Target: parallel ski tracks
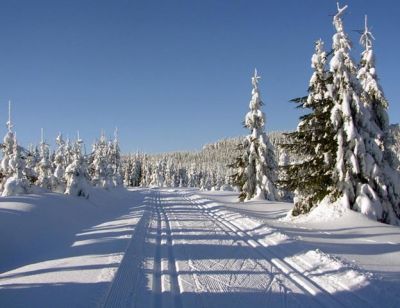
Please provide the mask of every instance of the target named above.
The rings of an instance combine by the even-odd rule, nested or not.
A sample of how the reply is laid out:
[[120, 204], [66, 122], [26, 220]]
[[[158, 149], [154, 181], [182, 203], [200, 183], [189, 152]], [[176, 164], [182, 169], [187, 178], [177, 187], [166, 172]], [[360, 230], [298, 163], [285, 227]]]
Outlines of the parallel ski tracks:
[[[220, 215], [216, 214], [194, 200], [191, 199], [187, 196], [183, 195], [186, 200], [198, 208], [205, 215], [217, 223], [223, 229], [233, 233], [244, 241], [248, 246], [252, 247], [257, 254], [264, 259], [291, 281], [310, 296], [311, 299], [315, 301], [320, 305], [326, 307], [335, 307], [342, 306], [346, 307], [351, 306], [370, 306], [368, 302], [358, 296], [349, 290], [346, 302], [344, 302], [333, 296], [333, 294], [323, 288], [310, 278], [306, 276], [292, 265], [285, 261], [281, 255], [277, 253], [261, 242], [253, 237], [247, 232], [243, 230], [233, 222], [229, 221]], [[275, 246], [273, 250], [277, 250]]]
[[[145, 209], [142, 217], [136, 226], [131, 239], [119, 268], [103, 303], [102, 307], [136, 307], [136, 297], [145, 296], [150, 296], [150, 300], [142, 300], [149, 307], [158, 308], [182, 308], [178, 278], [173, 249], [172, 244], [172, 236], [170, 224], [165, 210], [162, 205], [159, 191], [151, 190], [151, 201]], [[144, 271], [144, 251], [154, 253], [153, 264], [152, 272], [152, 280], [151, 291], [147, 290], [148, 294], [137, 294], [144, 291], [143, 286], [138, 285], [144, 283], [143, 279]], [[155, 238], [155, 248], [146, 250], [145, 245], [150, 243], [149, 240], [153, 235]]]
[[157, 243], [154, 274], [153, 287], [153, 292], [155, 295], [155, 300], [153, 306], [155, 308], [160, 308], [171, 307], [182, 308], [181, 295], [178, 279], [178, 274], [174, 255], [172, 235], [170, 223], [164, 207], [161, 202], [159, 190], [156, 194], [155, 211], [157, 219]]
[[[234, 292], [230, 286], [231, 282], [237, 285], [242, 283], [236, 275], [221, 281], [211, 273], [206, 272], [213, 267], [212, 260], [208, 260], [211, 264], [192, 260], [190, 251], [185, 248], [190, 246], [190, 242], [180, 246], [180, 252], [186, 255], [178, 263], [175, 257], [174, 242], [174, 236], [181, 233], [182, 225], [174, 210], [174, 204], [163, 203], [160, 190], [150, 190], [148, 201], [141, 217], [133, 232], [132, 237], [113, 281], [101, 306], [106, 307], [127, 307], [144, 306], [151, 308], [181, 308], [190, 303], [196, 306], [206, 304], [206, 298], [201, 297], [183, 298], [187, 282], [183, 276], [189, 273], [184, 270], [181, 276], [179, 267], [183, 265], [189, 269], [191, 278], [198, 292]], [[266, 294], [266, 301], [272, 292], [278, 291], [283, 295], [281, 304], [285, 306], [289, 300], [297, 301], [296, 296], [287, 297], [292, 292], [291, 288], [295, 288], [308, 296], [310, 306], [336, 307], [341, 306], [370, 306], [370, 303], [349, 290], [345, 295], [338, 298], [331, 292], [319, 284], [319, 280], [307, 276], [307, 260], [303, 260], [300, 255], [294, 258], [298, 261], [284, 259], [288, 255], [284, 248], [274, 245], [273, 240], [268, 246], [268, 239], [258, 240], [251, 233], [227, 218], [221, 212], [211, 210], [199, 202], [190, 198], [187, 194], [177, 193], [176, 198], [177, 204], [180, 198], [198, 208], [202, 220], [211, 222], [221, 231], [232, 237], [232, 241], [239, 238], [240, 244], [250, 248], [254, 255], [245, 262], [254, 263], [254, 268], [260, 269], [272, 278], [261, 287]], [[147, 278], [151, 283], [148, 290], [144, 284]], [[214, 264], [220, 268], [231, 265], [227, 264], [222, 265]], [[173, 229], [170, 222], [170, 217], [174, 222]], [[328, 279], [331, 284], [335, 287], [335, 282]], [[307, 303], [300, 300], [299, 305]], [[202, 273], [201, 280], [197, 273]], [[186, 259], [187, 265], [181, 262]], [[197, 298], [197, 302], [189, 302]]]
[[106, 307], [130, 307], [134, 301], [135, 291], [140, 280], [140, 269], [142, 266], [143, 257], [142, 253], [145, 243], [146, 234], [151, 220], [152, 212], [147, 205], [140, 220], [135, 227], [132, 236], [116, 274], [105, 298], [104, 302], [99, 306]]

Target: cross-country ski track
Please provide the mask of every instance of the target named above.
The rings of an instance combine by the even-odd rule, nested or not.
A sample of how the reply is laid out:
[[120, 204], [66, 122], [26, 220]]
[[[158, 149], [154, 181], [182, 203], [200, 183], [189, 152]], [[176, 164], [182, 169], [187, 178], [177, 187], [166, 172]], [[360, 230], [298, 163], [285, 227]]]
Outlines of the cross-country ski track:
[[[326, 269], [329, 265], [317, 269], [312, 256], [302, 256], [290, 257], [292, 252], [284, 248], [291, 239], [285, 239], [280, 243], [275, 242], [273, 229], [269, 230], [271, 236], [261, 237], [257, 232], [240, 224], [240, 219], [230, 219], [235, 214], [207, 208], [209, 201], [197, 198], [180, 191], [168, 190], [151, 190], [145, 201], [147, 209], [135, 230], [130, 243], [104, 303], [104, 307], [220, 307], [226, 305], [233, 307], [290, 307], [297, 306], [312, 307], [367, 307], [379, 303], [371, 298], [371, 294], [366, 298], [351, 290], [353, 281], [344, 282], [335, 276], [334, 268]], [[366, 284], [365, 277], [348, 268], [349, 279], [358, 280]], [[331, 275], [323, 274], [328, 270], [332, 270]], [[341, 268], [340, 277], [346, 271]]]
[[[378, 307], [383, 297], [385, 306], [394, 307], [400, 303], [397, 283], [385, 284], [369, 272], [341, 258], [307, 245], [301, 238], [293, 235], [295, 228], [280, 228], [278, 223], [270, 223], [246, 214], [246, 203], [231, 206], [192, 189], [174, 189], [153, 188], [127, 191], [123, 197], [121, 192], [120, 202], [129, 206], [115, 207], [119, 211], [111, 219], [106, 217], [87, 227], [79, 226], [71, 232], [75, 238], [59, 244], [65, 249], [41, 259], [38, 254], [29, 264], [16, 266], [0, 274], [0, 307], [20, 307], [22, 303], [30, 302], [32, 307], [48, 307], [50, 302], [54, 307], [140, 307], [146, 308], [231, 307]], [[318, 231], [313, 236], [330, 236], [331, 232]], [[397, 244], [384, 244], [396, 251]], [[358, 242], [366, 243], [367, 238], [361, 237]], [[101, 198], [105, 204], [109, 201], [105, 196]], [[96, 211], [102, 208], [96, 205]]]

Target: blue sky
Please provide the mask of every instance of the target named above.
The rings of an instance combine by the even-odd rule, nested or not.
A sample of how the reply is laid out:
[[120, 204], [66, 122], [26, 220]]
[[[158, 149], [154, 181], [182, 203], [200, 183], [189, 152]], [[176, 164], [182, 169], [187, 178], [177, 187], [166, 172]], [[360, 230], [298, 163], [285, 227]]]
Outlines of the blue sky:
[[[119, 127], [121, 146], [124, 152], [139, 150], [151, 152], [198, 149], [205, 143], [212, 142], [222, 138], [246, 134], [241, 124], [247, 111], [251, 88], [250, 78], [256, 66], [262, 77], [260, 87], [267, 119], [266, 130], [288, 130], [297, 127], [299, 113], [288, 100], [305, 94], [311, 73], [310, 62], [314, 40], [322, 38], [329, 49], [334, 31], [331, 20], [336, 8], [336, 2], [328, 0], [287, 0], [283, 1], [221, 0], [184, 1], [72, 0], [65, 1], [43, 0], [1, 0], [0, 5], [0, 121], [6, 123], [8, 99], [13, 100], [13, 118], [19, 142], [24, 145], [39, 141], [41, 126], [45, 131], [46, 139], [51, 142], [60, 131], [72, 138], [79, 130], [88, 147], [103, 128], [111, 136], [115, 126]], [[346, 1], [349, 7], [344, 19], [345, 27], [354, 43], [353, 56], [358, 62], [360, 51], [356, 30], [363, 27], [364, 14], [368, 14], [374, 35], [378, 74], [390, 105], [389, 115], [391, 123], [399, 123], [400, 111], [399, 66], [398, 55], [400, 48], [397, 33], [400, 28], [400, 1], [393, 0], [377, 1]], [[4, 134], [6, 129], [4, 124], [0, 129], [0, 134]]]

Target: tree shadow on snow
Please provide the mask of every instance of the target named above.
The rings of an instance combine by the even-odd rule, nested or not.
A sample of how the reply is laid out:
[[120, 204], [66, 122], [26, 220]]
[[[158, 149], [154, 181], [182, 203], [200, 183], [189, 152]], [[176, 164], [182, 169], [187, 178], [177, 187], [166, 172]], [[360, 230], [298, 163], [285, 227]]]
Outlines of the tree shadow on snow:
[[[127, 278], [126, 268], [137, 265], [132, 258], [132, 254], [125, 254], [114, 277], [114, 283], [129, 278], [134, 279], [132, 290], [128, 290], [130, 295], [129, 301], [123, 306], [148, 307], [158, 308], [156, 304], [175, 297], [174, 303], [176, 307], [247, 307], [313, 307], [334, 306], [363, 307], [364, 301], [354, 302], [354, 294], [358, 297], [371, 299], [371, 295], [382, 289], [382, 282], [376, 279], [371, 279], [368, 284], [350, 291], [338, 291], [332, 294], [328, 303], [325, 294], [309, 295], [299, 283], [289, 278], [290, 282], [301, 292], [291, 292], [280, 279], [285, 276], [279, 270], [273, 272], [268, 266], [276, 257], [272, 252], [274, 247], [249, 247], [237, 233], [228, 230], [222, 231], [217, 223], [206, 223], [198, 209], [172, 192], [166, 195], [167, 201], [164, 209], [167, 214], [173, 241], [172, 256], [170, 251], [163, 249], [159, 252], [159, 258], [171, 260], [180, 266], [176, 269], [179, 275], [194, 285], [193, 272], [203, 285], [196, 287], [197, 291], [185, 291], [177, 298], [175, 293], [150, 289], [152, 278], [161, 275], [154, 269], [135, 268], [137, 275]], [[159, 234], [169, 232], [165, 226], [159, 231], [154, 224], [148, 226], [149, 214], [141, 215], [144, 206], [152, 204], [153, 200], [145, 198], [144, 193], [136, 206], [131, 206], [129, 214], [114, 213], [115, 225], [100, 225], [111, 218], [100, 219], [90, 224], [79, 223], [65, 236], [60, 239], [56, 251], [52, 253], [50, 248], [42, 247], [42, 252], [31, 259], [22, 259], [18, 266], [36, 262], [72, 257], [119, 253], [125, 249], [130, 241], [127, 237], [133, 231], [118, 229], [127, 225], [117, 222], [124, 214], [126, 218], [141, 217], [138, 224], [147, 225], [146, 238], [142, 246], [135, 246], [141, 259], [139, 263], [154, 258]], [[81, 283], [66, 282], [60, 283], [28, 283], [23, 284], [13, 283], [0, 285], [0, 307], [87, 307], [96, 307], [110, 290], [110, 283], [101, 282]], [[6, 274], [0, 279], [25, 277], [57, 272], [63, 273], [76, 270], [82, 271], [115, 268], [119, 263], [110, 262], [109, 264], [86, 265], [73, 267], [64, 266]], [[275, 248], [294, 255], [310, 248], [295, 241], [284, 241]], [[387, 283], [388, 292], [396, 291], [398, 280], [393, 276], [393, 284]], [[269, 232], [262, 233], [262, 226], [258, 226], [248, 231], [261, 231], [260, 235], [252, 238], [258, 240]], [[342, 248], [359, 253], [364, 248], [360, 246]], [[393, 296], [385, 299], [385, 304], [396, 306], [396, 302], [387, 302]], [[372, 304], [377, 306], [381, 303], [378, 295]], [[339, 273], [336, 271], [321, 273], [326, 275]], [[259, 281], [259, 285], [249, 283], [245, 281]], [[75, 243], [81, 241], [81, 245], [70, 247]], [[271, 281], [270, 285], [262, 285], [266, 281]], [[382, 252], [388, 252], [391, 248], [385, 248]], [[339, 245], [332, 249], [340, 251]], [[206, 205], [206, 202], [199, 201], [200, 205]], [[191, 263], [191, 268], [182, 266]], [[27, 248], [33, 250], [34, 243]], [[365, 253], [372, 247], [365, 247]], [[136, 240], [134, 232], [132, 240]], [[290, 271], [297, 272], [292, 267]]]

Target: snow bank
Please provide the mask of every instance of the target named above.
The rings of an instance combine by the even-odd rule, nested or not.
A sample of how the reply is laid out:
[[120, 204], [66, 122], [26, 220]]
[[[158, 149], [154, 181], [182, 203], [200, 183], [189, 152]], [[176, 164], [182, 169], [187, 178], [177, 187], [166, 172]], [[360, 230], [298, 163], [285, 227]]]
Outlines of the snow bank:
[[303, 223], [308, 222], [329, 222], [337, 220], [349, 213], [349, 209], [345, 205], [342, 200], [338, 200], [334, 203], [330, 202], [329, 198], [325, 198], [319, 205], [311, 210], [308, 214], [293, 216], [291, 210], [287, 215], [287, 216], [281, 219], [284, 222], [299, 222]]
[[[281, 257], [295, 269], [305, 274], [318, 285], [323, 285], [332, 292], [338, 292], [346, 295], [340, 298], [350, 307], [364, 307], [367, 301], [375, 306], [397, 307], [400, 300], [400, 236], [400, 228], [392, 225], [384, 224], [368, 218], [360, 213], [347, 208], [343, 200], [332, 204], [325, 200], [309, 214], [295, 217], [289, 216], [294, 204], [281, 202], [259, 201], [242, 203], [237, 201], [238, 193], [192, 191], [198, 202], [203, 203], [225, 214], [226, 219], [232, 221], [242, 229], [249, 233], [253, 238]], [[356, 293], [360, 304], [355, 303], [349, 293]]]
[[2, 196], [11, 196], [22, 195], [26, 194], [30, 192], [30, 186], [27, 180], [14, 176], [9, 178], [8, 178], [4, 186], [4, 189], [2, 193]]
[[130, 239], [135, 225], [140, 218], [145, 194], [139, 191], [127, 191], [123, 189], [104, 190], [95, 188], [90, 191], [91, 198], [87, 199], [53, 193], [35, 194], [13, 197], [0, 198], [0, 307], [26, 307], [27, 303], [32, 307], [74, 307], [90, 305], [95, 306], [106, 291], [120, 263]]

